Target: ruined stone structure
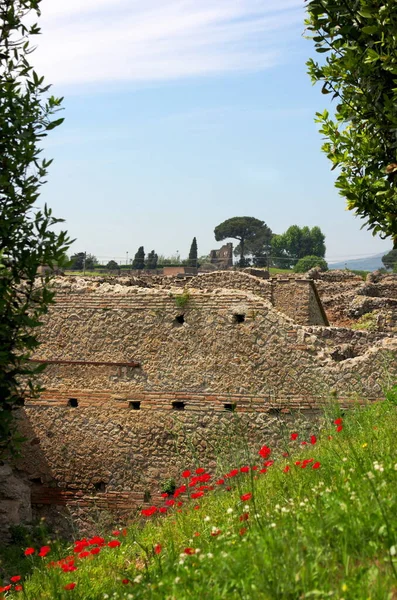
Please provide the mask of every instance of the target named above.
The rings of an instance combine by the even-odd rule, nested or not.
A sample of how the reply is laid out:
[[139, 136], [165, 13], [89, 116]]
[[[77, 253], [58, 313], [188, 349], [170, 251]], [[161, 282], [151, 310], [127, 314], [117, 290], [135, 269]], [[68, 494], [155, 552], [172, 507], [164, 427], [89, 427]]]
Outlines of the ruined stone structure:
[[218, 250], [210, 250], [210, 263], [215, 265], [219, 269], [225, 269], [229, 268], [233, 266], [233, 243], [228, 243], [224, 245]]
[[349, 271], [330, 271], [322, 273], [318, 273], [315, 280], [317, 288], [331, 324], [351, 326], [364, 315], [373, 314], [372, 328], [379, 331], [388, 331], [392, 333], [397, 333], [397, 274], [370, 273], [365, 281], [360, 277]]
[[344, 407], [358, 400], [375, 400], [383, 397], [382, 385], [397, 375], [395, 336], [369, 334], [308, 323], [301, 325], [281, 311], [299, 298], [306, 319], [319, 310], [314, 303], [313, 282], [270, 282], [243, 273], [227, 272], [196, 276], [185, 289], [162, 283], [160, 288], [104, 283], [93, 280], [63, 278], [56, 281], [57, 301], [48, 314], [42, 332], [42, 343], [35, 359], [49, 364], [41, 379], [46, 389], [40, 399], [28, 402], [20, 415], [20, 428], [27, 440], [17, 467], [31, 481], [33, 506], [36, 514], [46, 514], [55, 507], [67, 506], [78, 526], [87, 526], [88, 507], [125, 512], [156, 498], [161, 490], [161, 482], [177, 475], [181, 468], [203, 465], [215, 467], [215, 456], [245, 436], [253, 446], [277, 438], [279, 418], [290, 419], [312, 417], [332, 393]]

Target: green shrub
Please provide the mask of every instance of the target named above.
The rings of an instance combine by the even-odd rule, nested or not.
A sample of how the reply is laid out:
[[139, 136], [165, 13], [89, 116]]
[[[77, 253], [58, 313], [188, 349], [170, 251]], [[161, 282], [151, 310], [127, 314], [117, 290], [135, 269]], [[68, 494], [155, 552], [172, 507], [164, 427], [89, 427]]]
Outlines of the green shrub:
[[302, 273], [306, 272], [315, 267], [320, 267], [321, 270], [324, 271], [328, 270], [328, 266], [324, 258], [312, 255], [308, 255], [300, 259], [297, 263], [294, 268], [294, 273]]

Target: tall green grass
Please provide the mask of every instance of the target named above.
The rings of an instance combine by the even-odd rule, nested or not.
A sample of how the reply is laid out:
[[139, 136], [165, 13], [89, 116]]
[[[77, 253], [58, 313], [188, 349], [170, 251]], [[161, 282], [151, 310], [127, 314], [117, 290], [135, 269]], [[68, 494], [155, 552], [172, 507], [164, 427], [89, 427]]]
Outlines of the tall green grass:
[[[256, 454], [255, 463], [237, 466], [229, 456], [229, 467], [239, 469], [238, 474], [223, 478], [225, 483], [216, 484], [219, 472], [206, 483], [214, 490], [205, 490], [202, 497], [188, 499], [186, 494], [180, 494], [166, 516], [156, 511], [151, 517], [140, 516], [123, 531], [122, 526], [103, 542], [91, 540], [69, 549], [70, 563], [78, 569], [66, 572], [53, 563], [65, 556], [55, 546], [44, 559], [37, 556], [37, 552], [23, 559], [32, 563], [32, 575], [19, 583], [24, 590], [7, 592], [10, 598], [24, 597], [29, 600], [79, 598], [90, 600], [106, 598], [163, 599], [240, 599], [289, 600], [333, 598], [337, 600], [394, 600], [397, 596], [397, 453], [397, 394], [389, 392], [388, 400], [364, 408], [358, 406], [342, 417], [336, 408], [328, 419], [329, 431], [323, 430], [316, 441], [298, 431], [290, 430], [288, 457], [274, 449], [266, 459]], [[274, 460], [274, 464], [264, 468], [264, 460]], [[181, 484], [191, 481], [191, 477], [181, 477]], [[196, 493], [200, 484], [187, 489]], [[74, 589], [63, 589], [69, 584], [75, 584]], [[298, 433], [298, 439], [290, 439], [292, 433]]]

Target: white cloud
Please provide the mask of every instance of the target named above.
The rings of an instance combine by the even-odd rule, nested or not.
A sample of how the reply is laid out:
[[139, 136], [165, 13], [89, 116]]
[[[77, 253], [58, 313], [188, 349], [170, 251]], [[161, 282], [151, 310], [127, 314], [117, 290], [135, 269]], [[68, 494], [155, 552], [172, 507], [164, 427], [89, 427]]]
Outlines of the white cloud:
[[289, 31], [304, 20], [300, 0], [43, 0], [40, 24], [43, 34], [37, 41], [38, 45], [35, 57], [35, 66], [51, 83], [74, 84], [90, 84], [94, 83], [155, 81], [207, 74], [258, 70], [268, 68], [281, 60]]

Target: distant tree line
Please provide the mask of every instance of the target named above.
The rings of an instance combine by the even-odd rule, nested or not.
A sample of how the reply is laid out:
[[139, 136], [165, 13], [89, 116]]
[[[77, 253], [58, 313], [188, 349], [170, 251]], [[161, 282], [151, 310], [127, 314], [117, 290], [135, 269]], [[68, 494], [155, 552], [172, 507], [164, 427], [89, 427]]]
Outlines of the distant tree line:
[[270, 266], [287, 269], [297, 264], [299, 260], [307, 257], [311, 258], [310, 264], [316, 261], [321, 268], [328, 268], [324, 259], [326, 249], [325, 244], [325, 236], [317, 225], [311, 228], [307, 226], [301, 227], [292, 224], [284, 234], [274, 234], [265, 222], [252, 217], [233, 217], [216, 226], [214, 232], [216, 241], [220, 241], [230, 238], [235, 239], [239, 242], [234, 251], [235, 256], [239, 256], [239, 266], [243, 267], [251, 265], [258, 267]]

